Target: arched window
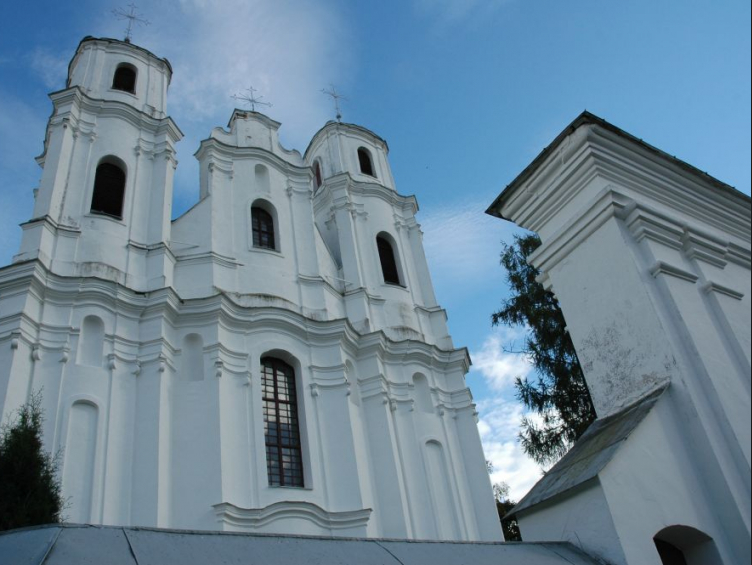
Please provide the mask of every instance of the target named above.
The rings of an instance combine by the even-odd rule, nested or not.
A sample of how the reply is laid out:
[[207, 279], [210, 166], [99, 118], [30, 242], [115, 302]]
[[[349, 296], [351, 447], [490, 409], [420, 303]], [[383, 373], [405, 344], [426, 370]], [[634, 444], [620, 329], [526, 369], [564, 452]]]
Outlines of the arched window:
[[121, 219], [122, 217], [126, 178], [125, 169], [114, 162], [114, 157], [107, 160], [100, 162], [96, 169], [91, 207], [91, 213], [103, 214]]
[[116, 69], [113, 78], [112, 89], [119, 90], [135, 94], [135, 90], [137, 71], [132, 65], [126, 64], [121, 64]]
[[322, 176], [321, 167], [319, 161], [315, 161], [313, 166], [315, 178], [314, 180], [315, 184], [315, 188], [318, 189], [321, 185], [323, 181]]
[[254, 205], [251, 210], [252, 218], [253, 246], [258, 248], [271, 249], [276, 249], [274, 225], [274, 219], [270, 213], [259, 206]]
[[359, 164], [361, 173], [370, 176], [375, 177], [373, 165], [370, 153], [366, 148], [360, 147], [357, 152], [358, 156]]
[[383, 235], [379, 235], [376, 239], [384, 282], [390, 284], [401, 285], [398, 269], [393, 247], [389, 240]]
[[283, 361], [272, 357], [261, 358], [264, 427], [268, 478], [270, 486], [304, 487], [303, 470], [299, 427], [295, 376], [293, 368]]

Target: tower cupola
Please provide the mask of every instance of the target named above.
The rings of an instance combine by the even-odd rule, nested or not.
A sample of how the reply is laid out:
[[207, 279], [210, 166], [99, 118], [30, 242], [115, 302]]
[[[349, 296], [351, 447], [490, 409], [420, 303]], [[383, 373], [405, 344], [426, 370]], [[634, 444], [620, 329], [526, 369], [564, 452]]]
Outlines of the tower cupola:
[[86, 37], [80, 43], [76, 53], [69, 66], [67, 87], [78, 87], [88, 96], [95, 99], [115, 100], [126, 103], [155, 118], [162, 118], [166, 116], [166, 96], [172, 73], [171, 65], [166, 59], [160, 58], [145, 49], [128, 42], [105, 38]]

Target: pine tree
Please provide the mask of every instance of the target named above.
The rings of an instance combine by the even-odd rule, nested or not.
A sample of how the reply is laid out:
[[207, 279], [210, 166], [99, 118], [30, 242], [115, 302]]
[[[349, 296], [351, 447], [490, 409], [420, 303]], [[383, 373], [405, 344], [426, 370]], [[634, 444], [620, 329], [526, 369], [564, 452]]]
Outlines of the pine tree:
[[540, 272], [528, 263], [527, 259], [542, 243], [536, 234], [516, 236], [513, 245], [504, 244], [500, 263], [505, 267], [512, 294], [492, 316], [493, 325], [523, 326], [530, 329], [522, 351], [530, 357], [538, 375], [534, 380], [517, 377], [515, 384], [518, 398], [526, 407], [540, 416], [540, 424], [527, 417], [523, 419], [519, 436], [524, 451], [541, 465], [548, 465], [558, 460], [584, 432], [596, 416], [583, 374], [556, 297], [535, 280]]
[[19, 409], [14, 420], [4, 425], [0, 434], [0, 530], [60, 522], [63, 504], [60, 483], [57, 477], [57, 460], [43, 449], [42, 438], [42, 428], [43, 416], [41, 408], [41, 394], [37, 393]]

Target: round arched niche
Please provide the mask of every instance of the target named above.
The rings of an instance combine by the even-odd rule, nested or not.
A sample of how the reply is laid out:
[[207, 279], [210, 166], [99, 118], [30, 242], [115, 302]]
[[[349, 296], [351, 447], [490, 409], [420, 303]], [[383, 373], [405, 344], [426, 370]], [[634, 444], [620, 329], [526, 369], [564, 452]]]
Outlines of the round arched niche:
[[105, 328], [103, 320], [99, 317], [95, 315], [88, 315], [82, 320], [80, 334], [78, 364], [96, 367], [103, 366], [104, 350]]
[[413, 377], [415, 404], [418, 411], [422, 413], [433, 413], [434, 409], [432, 397], [427, 377], [421, 373], [416, 373]]
[[723, 565], [715, 543], [711, 537], [703, 532], [691, 526], [679, 525], [673, 525], [663, 529], [656, 534], [653, 539], [663, 565]]

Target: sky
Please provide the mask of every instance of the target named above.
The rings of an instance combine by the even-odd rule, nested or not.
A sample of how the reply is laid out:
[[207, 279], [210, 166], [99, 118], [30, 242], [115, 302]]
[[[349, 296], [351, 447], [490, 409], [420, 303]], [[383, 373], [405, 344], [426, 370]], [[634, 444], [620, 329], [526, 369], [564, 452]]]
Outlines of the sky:
[[[483, 213], [496, 196], [570, 122], [585, 109], [744, 192], [750, 194], [750, 0], [630, 0], [382, 0], [375, 2], [328, 0], [138, 0], [138, 11], [151, 23], [134, 29], [132, 42], [170, 60], [174, 71], [167, 111], [186, 135], [179, 144], [173, 217], [188, 209], [198, 198], [198, 166], [193, 154], [214, 127], [225, 126], [237, 102], [230, 97], [252, 86], [273, 105], [263, 111], [283, 124], [279, 134], [285, 147], [304, 151], [314, 132], [335, 115], [330, 100], [320, 91], [333, 85], [348, 98], [342, 104], [343, 120], [365, 126], [387, 140], [398, 192], [417, 196], [421, 209], [418, 216], [439, 302], [446, 308], [455, 345], [469, 348], [473, 364], [467, 378], [480, 412], [479, 427], [487, 457], [494, 465], [493, 482], [507, 482], [512, 499], [519, 499], [541, 477], [541, 469], [523, 454], [515, 439], [524, 410], [515, 399], [513, 378], [532, 373], [525, 356], [511, 352], [524, 336], [524, 328], [491, 328], [490, 315], [509, 293], [498, 259], [503, 241], [509, 243], [519, 228]], [[40, 0], [4, 4], [0, 38], [0, 265], [9, 264], [21, 241], [18, 224], [30, 218], [33, 190], [41, 175], [33, 158], [41, 153], [46, 121], [52, 109], [47, 93], [64, 88], [68, 63], [83, 36], [123, 38], [125, 25], [111, 14], [114, 8], [126, 8], [125, 2]]]

